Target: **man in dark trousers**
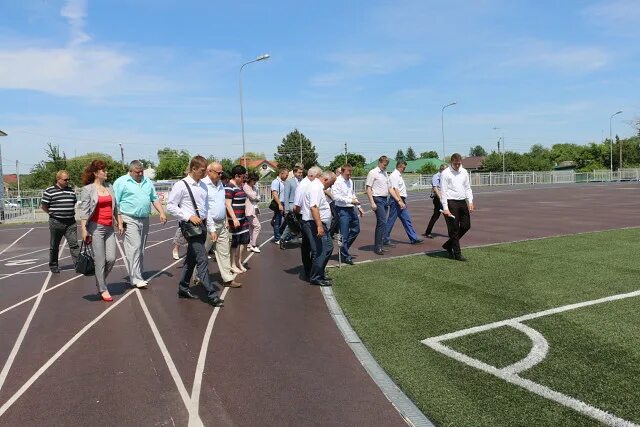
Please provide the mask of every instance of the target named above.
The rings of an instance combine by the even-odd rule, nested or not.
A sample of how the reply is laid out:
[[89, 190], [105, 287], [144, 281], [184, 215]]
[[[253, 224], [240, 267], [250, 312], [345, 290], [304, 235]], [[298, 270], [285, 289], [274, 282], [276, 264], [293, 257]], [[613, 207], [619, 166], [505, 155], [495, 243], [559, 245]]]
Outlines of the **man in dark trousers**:
[[76, 195], [74, 189], [69, 186], [69, 176], [68, 172], [64, 170], [59, 170], [56, 175], [56, 181], [55, 185], [49, 187], [44, 191], [41, 203], [42, 209], [49, 214], [50, 244], [49, 267], [52, 273], [60, 273], [58, 262], [59, 246], [62, 238], [64, 235], [69, 246], [74, 266], [76, 263], [80, 249], [77, 240], [77, 230], [75, 216]]
[[469, 174], [462, 166], [462, 158], [460, 154], [454, 153], [451, 157], [451, 166], [442, 172], [440, 189], [443, 212], [447, 224], [449, 239], [443, 246], [452, 258], [461, 261], [467, 261], [462, 255], [459, 241], [470, 228], [470, 213], [474, 211], [473, 196], [470, 185]]
[[434, 210], [431, 218], [428, 224], [428, 226], [424, 234], [424, 236], [428, 238], [433, 239], [432, 231], [435, 224], [440, 216], [442, 209], [441, 199], [440, 194], [440, 189], [441, 175], [444, 170], [448, 167], [447, 163], [440, 165], [439, 172], [432, 176], [432, 191], [431, 195], [433, 202]]

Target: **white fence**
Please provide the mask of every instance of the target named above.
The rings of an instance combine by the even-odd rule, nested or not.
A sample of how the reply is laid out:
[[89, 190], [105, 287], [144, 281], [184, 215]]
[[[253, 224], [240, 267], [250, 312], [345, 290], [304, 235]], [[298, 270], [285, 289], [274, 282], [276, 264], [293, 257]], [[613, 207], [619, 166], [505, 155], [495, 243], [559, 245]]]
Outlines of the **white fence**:
[[[607, 170], [580, 173], [565, 171], [530, 172], [482, 173], [475, 172], [471, 173], [471, 185], [475, 187], [484, 186], [542, 185], [551, 184], [564, 184], [601, 182], [640, 181], [640, 169], [622, 169], [614, 172]], [[43, 190], [31, 190], [27, 193], [22, 191], [20, 197], [12, 192], [7, 194], [0, 207], [0, 222], [8, 223], [46, 221], [49, 216], [39, 208]], [[414, 190], [431, 189], [431, 175], [421, 175], [405, 174], [404, 178], [408, 189]], [[271, 200], [270, 184], [259, 183], [258, 187], [261, 203], [266, 204]], [[173, 183], [162, 183], [156, 183], [156, 189], [164, 205]], [[365, 177], [354, 177], [353, 180], [356, 192], [365, 193]]]

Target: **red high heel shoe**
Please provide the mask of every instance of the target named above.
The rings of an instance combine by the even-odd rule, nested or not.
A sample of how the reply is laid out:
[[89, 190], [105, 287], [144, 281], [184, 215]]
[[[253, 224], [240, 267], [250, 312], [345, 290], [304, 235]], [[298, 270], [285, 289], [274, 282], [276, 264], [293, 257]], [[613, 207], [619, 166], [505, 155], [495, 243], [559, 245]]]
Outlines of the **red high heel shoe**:
[[99, 293], [99, 295], [103, 301], [108, 302], [114, 301], [113, 300], [112, 296], [105, 297], [103, 294], [104, 293]]

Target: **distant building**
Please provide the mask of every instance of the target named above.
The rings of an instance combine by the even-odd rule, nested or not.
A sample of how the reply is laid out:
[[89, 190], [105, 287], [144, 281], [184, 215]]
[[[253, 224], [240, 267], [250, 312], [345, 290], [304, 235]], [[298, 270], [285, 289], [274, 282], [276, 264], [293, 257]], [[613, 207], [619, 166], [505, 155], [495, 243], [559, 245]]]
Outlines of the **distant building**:
[[149, 167], [143, 171], [144, 176], [151, 180], [155, 180], [156, 174], [156, 173], [155, 169]]
[[6, 195], [8, 190], [10, 186], [16, 183], [17, 183], [17, 175], [15, 174], [5, 174], [7, 175], [3, 175], [3, 182], [4, 194]]
[[[422, 158], [410, 161], [407, 161], [407, 166], [404, 173], [417, 173], [423, 166], [427, 164], [431, 164], [434, 168], [434, 169], [438, 169], [444, 162], [439, 159], [435, 158]], [[375, 160], [364, 166], [365, 171], [369, 171], [374, 168], [378, 165], [378, 156]], [[395, 159], [389, 159], [389, 165], [387, 168], [388, 171], [392, 171], [395, 169], [396, 161]]]
[[[259, 159], [255, 160], [247, 159], [246, 163], [247, 169], [256, 169], [260, 175], [261, 178], [271, 173], [277, 173], [278, 168], [278, 164], [275, 160]], [[240, 165], [244, 165], [244, 160], [242, 157], [238, 160]]]
[[486, 156], [471, 156], [463, 158], [462, 162], [462, 166], [470, 172], [481, 171], [485, 157]]
[[557, 164], [554, 168], [555, 171], [559, 171], [574, 172], [577, 166], [576, 162], [572, 161], [562, 161]]

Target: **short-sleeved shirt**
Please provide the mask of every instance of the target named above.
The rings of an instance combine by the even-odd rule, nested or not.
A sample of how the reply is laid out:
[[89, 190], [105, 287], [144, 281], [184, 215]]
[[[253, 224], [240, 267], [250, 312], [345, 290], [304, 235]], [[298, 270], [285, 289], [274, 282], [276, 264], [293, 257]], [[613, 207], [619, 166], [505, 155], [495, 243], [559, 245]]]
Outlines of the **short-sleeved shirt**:
[[402, 175], [398, 169], [396, 169], [389, 175], [389, 179], [390, 187], [395, 189], [399, 191], [400, 196], [406, 198], [407, 194], [406, 186], [402, 177]]
[[202, 182], [207, 185], [208, 193], [208, 220], [216, 222], [224, 221], [226, 218], [226, 207], [225, 203], [226, 195], [226, 190], [220, 179], [215, 185], [208, 176], [202, 179]]
[[318, 207], [321, 221], [326, 224], [330, 223], [331, 219], [331, 209], [324, 192], [324, 185], [318, 178], [310, 183], [304, 196], [302, 212], [302, 220], [309, 221], [315, 220], [314, 219], [311, 213], [311, 207]]
[[441, 178], [441, 172], [438, 172], [432, 176], [432, 187], [440, 188]]
[[151, 213], [151, 204], [158, 199], [155, 188], [152, 181], [146, 177], [142, 177], [140, 184], [132, 177], [128, 173], [118, 178], [113, 185], [117, 203], [120, 213], [132, 217], [141, 218], [148, 217]]
[[302, 204], [305, 193], [308, 186], [313, 181], [311, 180], [307, 177], [305, 177], [298, 185], [296, 188], [294, 200], [294, 205], [299, 207], [302, 208]]
[[387, 197], [389, 194], [389, 183], [388, 176], [387, 172], [380, 169], [380, 167], [376, 167], [369, 172], [367, 176], [366, 182], [366, 186], [371, 187], [372, 189], [372, 195], [375, 197]]
[[49, 207], [49, 215], [51, 218], [68, 220], [75, 218], [75, 207], [77, 200], [74, 189], [68, 186], [61, 188], [55, 185], [49, 187], [44, 191], [41, 203]]
[[285, 183], [278, 177], [272, 181], [271, 188], [272, 193], [273, 191], [277, 192], [280, 202], [283, 203], [283, 197], [284, 195]]
[[232, 209], [237, 219], [240, 223], [240, 227], [235, 228], [233, 224], [233, 220], [229, 217], [229, 223], [231, 234], [236, 235], [250, 232], [249, 231], [249, 224], [245, 215], [246, 209], [246, 194], [243, 189], [234, 184], [230, 181], [227, 186], [225, 186], [225, 200], [231, 200]]

